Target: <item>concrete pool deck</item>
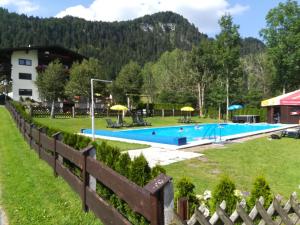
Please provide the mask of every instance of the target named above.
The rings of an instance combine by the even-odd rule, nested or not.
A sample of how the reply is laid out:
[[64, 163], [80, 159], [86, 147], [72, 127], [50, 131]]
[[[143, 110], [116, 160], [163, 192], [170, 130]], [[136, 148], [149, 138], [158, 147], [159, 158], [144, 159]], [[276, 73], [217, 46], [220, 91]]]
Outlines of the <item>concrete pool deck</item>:
[[177, 162], [189, 159], [204, 156], [202, 155], [204, 154], [185, 151], [177, 150], [164, 149], [160, 148], [150, 147], [150, 148], [134, 150], [129, 150], [128, 153], [129, 155], [132, 159], [139, 156], [139, 155], [143, 154], [145, 158], [146, 158], [148, 162], [150, 167], [154, 167], [156, 165], [166, 165]]

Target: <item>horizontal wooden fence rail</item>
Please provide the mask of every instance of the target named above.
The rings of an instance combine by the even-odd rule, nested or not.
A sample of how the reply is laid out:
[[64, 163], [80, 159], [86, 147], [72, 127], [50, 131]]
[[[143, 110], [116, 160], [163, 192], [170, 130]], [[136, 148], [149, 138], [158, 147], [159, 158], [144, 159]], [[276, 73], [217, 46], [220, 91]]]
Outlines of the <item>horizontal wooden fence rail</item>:
[[[266, 210], [264, 207], [264, 200], [261, 196], [256, 202], [255, 206], [250, 210], [246, 210], [246, 203], [244, 200], [237, 204], [236, 210], [230, 215], [227, 215], [225, 211], [226, 207], [226, 202], [224, 201], [218, 206], [215, 213], [211, 216], [207, 215], [208, 209], [204, 206], [200, 206], [189, 220], [185, 221], [183, 219], [184, 215], [180, 215], [176, 224], [179, 225], [219, 225], [223, 224], [230, 225], [237, 224], [248, 225], [252, 225], [256, 224], [261, 225], [275, 225], [279, 224], [292, 225], [300, 225], [300, 204], [297, 199], [296, 193], [293, 193], [288, 201], [283, 205], [281, 202], [281, 197], [276, 196], [270, 205]], [[185, 211], [179, 209], [179, 213]]]
[[[16, 110], [10, 102], [6, 102], [6, 106], [11, 114], [24, 138], [31, 147], [36, 151], [40, 158], [44, 160], [47, 164], [53, 168], [54, 176], [59, 175], [65, 180], [80, 197], [82, 201], [82, 206], [85, 211], [89, 209], [94, 212], [97, 217], [105, 224], [116, 225], [130, 225], [131, 223], [119, 212], [96, 193], [96, 181], [100, 182], [111, 190], [121, 199], [126, 202], [133, 211], [138, 213], [145, 217], [152, 225], [166, 225], [164, 222], [164, 186], [171, 182], [171, 178], [163, 174], [160, 175], [155, 179], [148, 183], [145, 187], [141, 187], [126, 178], [110, 168], [103, 163], [95, 159], [95, 154], [90, 154], [95, 150], [92, 145], [79, 151], [65, 144], [61, 140], [60, 133], [55, 134], [51, 137], [47, 136], [43, 128], [39, 128], [27, 122]], [[65, 165], [65, 160], [72, 163], [80, 173], [78, 174], [73, 173], [72, 170]]]

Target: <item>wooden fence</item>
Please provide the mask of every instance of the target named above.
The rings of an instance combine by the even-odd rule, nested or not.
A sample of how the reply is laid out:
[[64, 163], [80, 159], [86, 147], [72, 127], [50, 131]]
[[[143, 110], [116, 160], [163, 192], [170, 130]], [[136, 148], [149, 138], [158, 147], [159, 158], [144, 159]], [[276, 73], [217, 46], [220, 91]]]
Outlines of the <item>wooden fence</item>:
[[[90, 112], [89, 108], [78, 108], [72, 107], [67, 110], [63, 108], [59, 107], [55, 107], [54, 111], [55, 117], [63, 118], [86, 117], [90, 116]], [[50, 116], [51, 108], [52, 107], [36, 106], [30, 108], [30, 113], [32, 117], [36, 117], [41, 118]], [[95, 117], [100, 118], [100, 117], [117, 116], [117, 112], [115, 111], [111, 111], [111, 110], [95, 108], [95, 110], [94, 108]]]
[[[151, 181], [144, 187], [139, 186], [119, 174], [101, 162], [95, 159], [95, 152], [91, 154], [94, 150], [92, 146], [86, 148], [79, 151], [63, 143], [60, 139], [60, 134], [58, 133], [50, 137], [43, 132], [43, 128], [37, 128], [25, 121], [22, 117], [16, 110], [10, 102], [6, 102], [6, 106], [11, 114], [24, 138], [31, 147], [36, 151], [40, 158], [47, 162], [50, 167], [52, 167], [55, 176], [59, 175], [65, 180], [80, 197], [82, 201], [83, 210], [91, 210], [105, 225], [130, 225], [131, 223], [119, 212], [98, 195], [96, 191], [96, 181], [101, 183], [114, 192], [118, 197], [126, 202], [133, 211], [138, 213], [145, 217], [152, 225], [165, 225], [164, 220], [164, 187], [171, 182], [171, 178], [163, 174]], [[65, 166], [63, 160], [68, 160], [80, 169], [80, 176], [76, 176], [72, 171]]]
[[[252, 225], [256, 224], [261, 225], [275, 225], [280, 224], [291, 225], [300, 224], [300, 204], [297, 200], [296, 193], [293, 193], [290, 198], [285, 205], [281, 204], [281, 200], [280, 196], [276, 196], [273, 201], [267, 209], [264, 208], [264, 200], [261, 196], [256, 202], [255, 206], [247, 213], [246, 207], [246, 203], [243, 199], [237, 206], [235, 211], [231, 215], [227, 215], [225, 211], [226, 207], [226, 203], [224, 200], [217, 208], [215, 213], [210, 217], [207, 212], [209, 212], [205, 206], [200, 206], [189, 220], [185, 221], [184, 222], [184, 218], [187, 212], [186, 207], [179, 209], [179, 213], [180, 215], [177, 221], [177, 225], [211, 225], [222, 224], [231, 225], [235, 224]], [[188, 205], [185, 203], [180, 205], [180, 207]]]
[[[54, 113], [55, 112], [56, 117], [64, 118], [85, 117], [90, 116], [90, 112], [89, 108], [78, 108], [74, 107], [70, 108], [67, 110], [63, 108], [59, 107], [55, 107]], [[157, 109], [153, 109], [150, 114], [153, 116], [169, 117], [170, 116], [182, 116], [187, 115], [187, 112], [182, 112], [179, 110], [173, 110]], [[35, 107], [31, 107], [30, 112], [31, 116], [34, 117], [39, 117], [41, 118], [50, 116], [51, 108], [52, 107], [36, 106]], [[94, 109], [95, 117], [99, 118], [104, 117], [117, 116], [118, 112], [113, 110], [96, 108]], [[192, 115], [197, 114], [194, 112], [192, 112]]]

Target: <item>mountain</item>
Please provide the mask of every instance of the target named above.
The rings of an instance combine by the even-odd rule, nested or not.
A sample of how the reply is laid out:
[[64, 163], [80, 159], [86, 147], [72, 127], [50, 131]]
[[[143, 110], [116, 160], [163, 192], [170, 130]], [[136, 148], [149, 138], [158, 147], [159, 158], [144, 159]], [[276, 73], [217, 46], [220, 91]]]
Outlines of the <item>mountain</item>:
[[259, 53], [265, 51], [266, 47], [264, 43], [260, 40], [252, 37], [249, 37], [242, 39], [241, 44], [241, 55], [243, 56], [251, 54]]
[[[0, 8], [0, 48], [21, 47], [31, 45], [59, 45], [71, 49], [88, 57], [94, 57], [100, 59], [107, 75], [107, 79], [114, 79], [122, 66], [132, 60], [136, 61], [142, 65], [147, 62], [157, 60], [162, 53], [166, 51], [170, 51], [176, 48], [189, 50], [203, 38], [207, 38], [207, 35], [200, 33], [197, 28], [182, 16], [172, 12], [162, 12], [146, 16], [129, 21], [115, 22], [93, 22], [78, 18], [68, 16], [63, 18], [46, 18], [30, 17], [13, 13], [9, 13], [6, 9]], [[242, 55], [253, 53], [264, 49], [264, 44], [256, 38], [247, 38], [242, 40]]]
[[46, 18], [30, 17], [13, 13], [9, 13], [6, 9], [0, 8], [0, 48], [11, 47], [17, 47], [31, 45], [60, 45], [78, 52], [86, 56], [98, 58], [102, 61], [108, 75], [107, 79], [113, 79], [119, 71], [122, 66], [132, 60], [134, 60], [141, 64], [150, 61], [154, 61], [165, 51], [177, 48], [188, 50], [202, 38], [206, 38], [206, 35], [200, 33], [196, 27], [188, 22], [188, 20], [177, 14], [170, 12], [163, 12], [145, 16], [131, 21], [115, 22], [94, 22], [68, 16], [63, 18]]

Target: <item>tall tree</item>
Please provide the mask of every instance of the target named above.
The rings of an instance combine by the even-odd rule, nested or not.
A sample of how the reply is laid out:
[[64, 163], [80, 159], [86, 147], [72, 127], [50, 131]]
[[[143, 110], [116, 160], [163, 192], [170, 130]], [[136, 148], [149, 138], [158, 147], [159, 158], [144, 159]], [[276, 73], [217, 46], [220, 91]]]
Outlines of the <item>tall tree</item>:
[[258, 53], [256, 54], [250, 54], [241, 58], [241, 62], [243, 70], [243, 81], [242, 85], [243, 91], [243, 99], [246, 104], [257, 108], [260, 104], [261, 99], [264, 99], [272, 96], [275, 93], [271, 93], [271, 85], [275, 70], [274, 66], [272, 62], [266, 53]]
[[54, 111], [55, 101], [56, 101], [64, 96], [64, 90], [67, 79], [68, 78], [67, 73], [62, 64], [58, 61], [54, 61], [49, 64], [45, 71], [38, 74], [37, 78], [36, 83], [40, 96], [41, 99], [44, 100], [48, 101], [52, 103], [51, 108], [51, 115], [50, 113], [51, 118], [54, 118]]
[[165, 52], [160, 58], [153, 66], [152, 71], [155, 83], [156, 89], [157, 100], [164, 103], [194, 103], [194, 97], [193, 88], [194, 84], [192, 78], [192, 74], [189, 70], [188, 62], [190, 57], [189, 52], [176, 49], [171, 52]]
[[[66, 93], [71, 99], [75, 96], [79, 96], [89, 101], [91, 97], [91, 80], [92, 78], [101, 79], [106, 79], [105, 75], [102, 68], [100, 61], [96, 59], [92, 58], [88, 59], [90, 60], [84, 60], [80, 63], [74, 63], [70, 71], [70, 78], [66, 86]], [[100, 82], [95, 82], [94, 87], [94, 92], [103, 95], [107, 94], [107, 89], [105, 84]]]
[[228, 120], [229, 94], [230, 96], [230, 85], [234, 84], [236, 78], [239, 72], [240, 66], [240, 59], [239, 61], [240, 53], [240, 36], [238, 30], [240, 26], [233, 24], [232, 16], [228, 15], [224, 15], [219, 21], [219, 24], [221, 28], [221, 32], [217, 36], [218, 54], [220, 63], [222, 67], [220, 73], [226, 81], [226, 120]]
[[300, 82], [299, 78], [300, 70], [300, 8], [297, 1], [288, 0], [286, 3], [279, 3], [278, 7], [271, 9], [267, 15], [266, 20], [267, 24], [266, 28], [261, 31], [261, 34], [265, 41], [268, 48], [268, 53], [270, 57], [271, 57], [276, 68], [276, 76], [274, 82], [274, 88], [276, 89], [281, 88], [284, 94], [286, 90], [290, 91], [299, 88]]
[[218, 67], [216, 57], [217, 53], [216, 52], [215, 41], [207, 39], [203, 39], [198, 46], [194, 47], [191, 52], [190, 62], [191, 72], [193, 73], [193, 77], [197, 86], [198, 97], [199, 113], [200, 118], [203, 116], [203, 112], [205, 96], [206, 89], [208, 85], [212, 80], [215, 73]]
[[152, 70], [153, 64], [154, 63], [148, 62], [150, 63], [146, 63], [142, 69], [141, 73], [143, 80], [143, 84], [142, 89], [143, 93], [147, 95], [153, 102], [155, 98], [156, 87], [154, 78]]
[[[120, 72], [115, 82], [114, 89], [114, 93], [118, 92], [122, 92], [121, 93], [123, 97], [123, 103], [124, 101], [124, 96], [126, 96], [136, 104], [139, 99], [139, 95], [141, 94], [141, 90], [143, 83], [143, 79], [141, 73], [141, 68], [138, 64], [137, 62], [131, 61], [129, 63], [124, 66], [123, 67]], [[115, 94], [114, 97], [116, 97]]]

